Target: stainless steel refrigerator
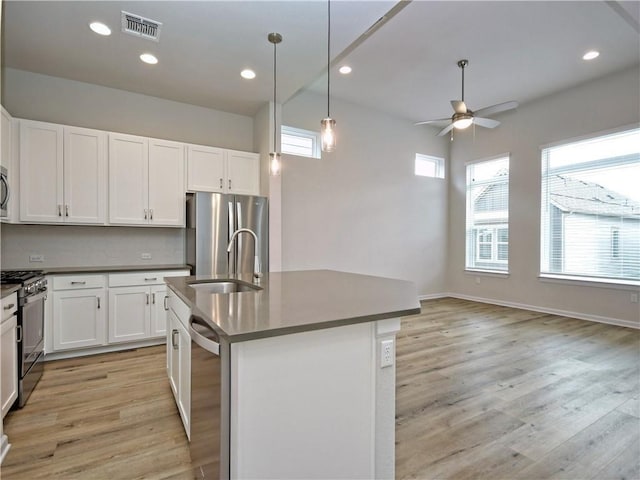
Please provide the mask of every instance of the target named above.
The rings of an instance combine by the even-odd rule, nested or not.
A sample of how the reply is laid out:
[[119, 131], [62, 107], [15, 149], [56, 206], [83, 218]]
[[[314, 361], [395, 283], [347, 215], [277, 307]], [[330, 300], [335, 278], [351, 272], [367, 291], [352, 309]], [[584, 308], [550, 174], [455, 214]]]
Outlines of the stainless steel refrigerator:
[[254, 271], [254, 240], [252, 236], [244, 234], [238, 235], [231, 251], [227, 254], [227, 247], [234, 232], [241, 228], [251, 229], [258, 237], [258, 255], [262, 273], [268, 272], [268, 203], [266, 197], [200, 192], [187, 194], [186, 225], [186, 263], [192, 266], [192, 275], [206, 275], [225, 274], [229, 272], [250, 273]]

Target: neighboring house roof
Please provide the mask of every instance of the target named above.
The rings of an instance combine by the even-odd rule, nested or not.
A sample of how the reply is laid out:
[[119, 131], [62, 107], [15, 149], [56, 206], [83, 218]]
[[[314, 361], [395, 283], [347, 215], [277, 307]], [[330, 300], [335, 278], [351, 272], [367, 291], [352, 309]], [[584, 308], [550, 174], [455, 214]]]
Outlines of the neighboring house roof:
[[640, 219], [640, 203], [595, 183], [575, 179], [568, 176], [555, 175], [549, 179], [549, 192], [551, 203], [563, 212], [591, 214], [596, 215], [621, 216]]

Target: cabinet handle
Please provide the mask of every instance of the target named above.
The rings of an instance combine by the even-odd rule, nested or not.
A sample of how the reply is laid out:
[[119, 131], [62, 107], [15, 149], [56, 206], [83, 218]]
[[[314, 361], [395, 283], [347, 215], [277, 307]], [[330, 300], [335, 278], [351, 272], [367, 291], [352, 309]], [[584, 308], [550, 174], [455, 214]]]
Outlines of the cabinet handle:
[[150, 220], [153, 220], [153, 209], [151, 209], [149, 210], [150, 214]]
[[86, 281], [70, 281], [71, 285], [85, 285], [86, 283]]
[[232, 186], [232, 182], [230, 178], [228, 181], [228, 187], [230, 190]]
[[156, 300], [155, 302], [156, 296], [155, 292], [153, 293], [152, 294], [152, 304], [154, 304], [155, 306]]
[[4, 310], [7, 310], [12, 309], [15, 305], [16, 304], [13, 303], [9, 304], [3, 307]]
[[176, 341], [176, 337], [179, 333], [180, 332], [176, 329], [172, 330], [171, 338], [172, 346], [174, 349], [178, 349], [178, 345]]
[[148, 281], [156, 281], [157, 279], [157, 277], [148, 277], [150, 278], [146, 278], [143, 280]]
[[101, 304], [100, 297], [96, 297], [97, 301], [97, 309], [100, 309], [101, 308]]
[[163, 300], [164, 310], [167, 311], [169, 310], [167, 300], [168, 302], [168, 296], [165, 296]]
[[57, 205], [58, 215], [60, 217], [62, 217], [62, 205], [60, 204]]
[[220, 180], [220, 189], [224, 188], [223, 187], [223, 180], [222, 178], [218, 179]]
[[16, 328], [17, 339], [16, 342], [18, 343], [22, 342], [22, 325], [18, 325]]
[[149, 294], [146, 294], [146, 304], [149, 305], [150, 301]]
[[68, 217], [69, 217], [69, 205], [67, 205], [69, 204], [65, 205], [65, 216]]
[[144, 219], [147, 220], [148, 218], [148, 210], [146, 209], [144, 209]]

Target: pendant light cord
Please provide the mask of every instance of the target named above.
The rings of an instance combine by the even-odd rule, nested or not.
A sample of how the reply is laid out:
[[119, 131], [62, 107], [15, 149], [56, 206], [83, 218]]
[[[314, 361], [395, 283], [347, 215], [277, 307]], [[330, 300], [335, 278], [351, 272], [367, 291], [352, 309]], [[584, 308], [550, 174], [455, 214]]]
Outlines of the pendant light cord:
[[328, 0], [328, 24], [327, 47], [327, 117], [330, 118], [330, 44], [331, 22], [331, 15], [330, 0]]
[[273, 94], [274, 101], [273, 110], [274, 138], [273, 136], [274, 143], [273, 147], [275, 152], [277, 152], [277, 134], [276, 111], [276, 84], [277, 80], [276, 71], [277, 66], [276, 53], [276, 47], [277, 43], [274, 42], [274, 74], [273, 72], [274, 78], [274, 96]]

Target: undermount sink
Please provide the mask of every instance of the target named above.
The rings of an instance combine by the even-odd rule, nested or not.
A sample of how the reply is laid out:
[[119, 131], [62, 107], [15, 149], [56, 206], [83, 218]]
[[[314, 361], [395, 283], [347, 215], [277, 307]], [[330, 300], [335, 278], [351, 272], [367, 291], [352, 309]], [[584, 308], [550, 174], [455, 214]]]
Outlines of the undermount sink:
[[224, 294], [248, 292], [254, 292], [262, 289], [262, 287], [245, 283], [241, 283], [233, 280], [212, 280], [208, 281], [197, 281], [188, 285], [193, 288], [198, 292], [217, 294]]

